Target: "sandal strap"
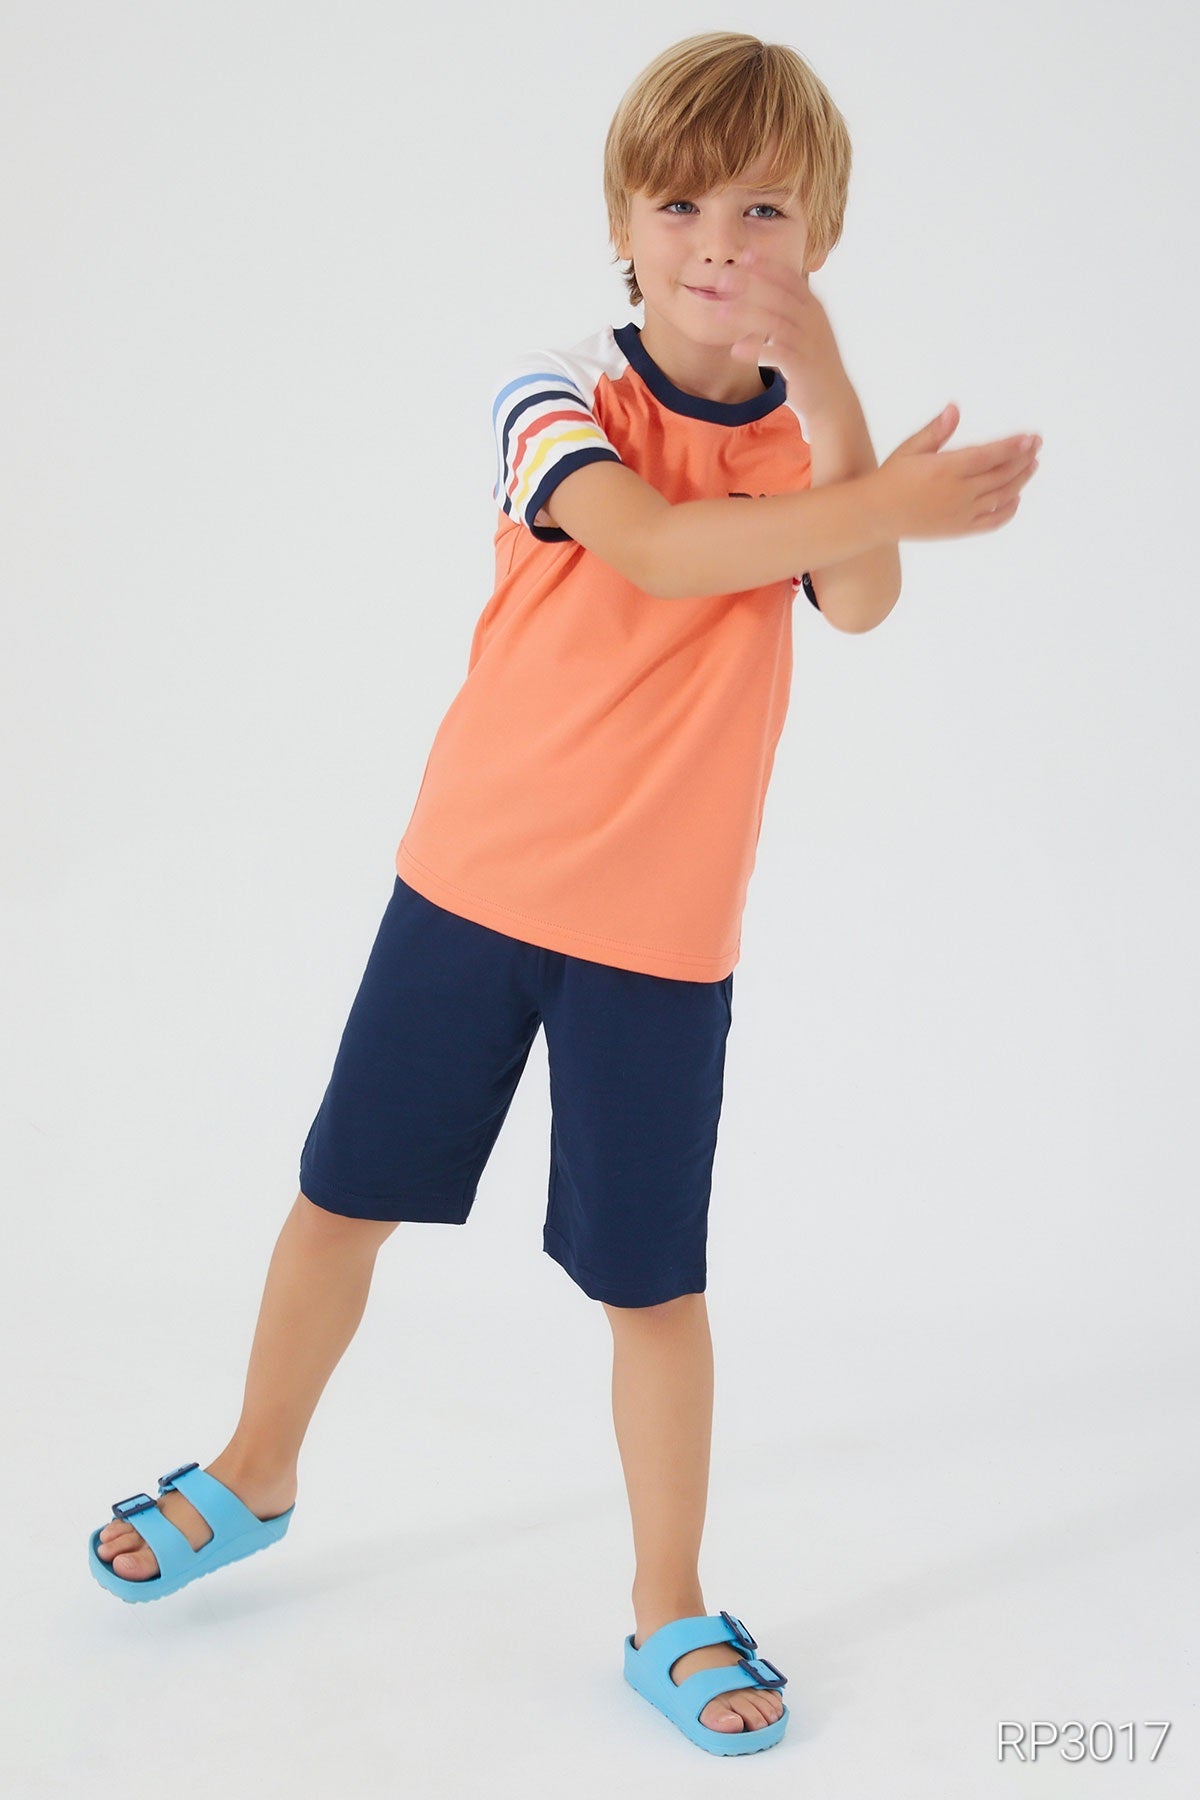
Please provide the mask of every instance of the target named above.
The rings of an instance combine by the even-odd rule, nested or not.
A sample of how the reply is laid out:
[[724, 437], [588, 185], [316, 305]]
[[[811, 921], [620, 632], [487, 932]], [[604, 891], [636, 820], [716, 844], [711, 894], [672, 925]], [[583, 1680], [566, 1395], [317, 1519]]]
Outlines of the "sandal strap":
[[697, 1671], [677, 1684], [678, 1704], [695, 1722], [708, 1703], [718, 1695], [738, 1689], [770, 1687], [777, 1692], [777, 1684], [770, 1681], [760, 1681], [746, 1671], [753, 1666], [746, 1658], [738, 1664]]
[[212, 1543], [223, 1542], [250, 1532], [261, 1530], [263, 1522], [225, 1485], [194, 1463], [159, 1479], [160, 1495], [172, 1489], [181, 1492], [202, 1516], [213, 1532]]
[[668, 1623], [647, 1637], [635, 1654], [668, 1679], [670, 1668], [677, 1659], [690, 1650], [725, 1642], [733, 1643], [746, 1654], [756, 1648], [755, 1642], [740, 1620], [734, 1621], [732, 1615], [723, 1612], [717, 1615], [701, 1615], [682, 1618]]
[[159, 1577], [169, 1581], [183, 1571], [196, 1554], [183, 1532], [159, 1510], [156, 1502], [147, 1494], [141, 1493], [113, 1503], [113, 1518], [127, 1520], [152, 1548], [159, 1566]]

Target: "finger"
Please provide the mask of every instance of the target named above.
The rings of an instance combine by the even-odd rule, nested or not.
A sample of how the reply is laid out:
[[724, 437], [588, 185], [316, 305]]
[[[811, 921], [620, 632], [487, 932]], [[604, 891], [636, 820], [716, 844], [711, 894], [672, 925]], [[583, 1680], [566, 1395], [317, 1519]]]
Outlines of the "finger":
[[990, 467], [1024, 454], [1036, 453], [1042, 441], [1031, 434], [1017, 434], [1010, 437], [992, 441], [984, 445], [970, 446], [962, 454], [975, 454], [981, 459], [981, 466]]
[[994, 493], [1001, 488], [1011, 492], [1018, 486], [1023, 486], [1039, 462], [1031, 449], [1023, 454], [1010, 457], [1008, 463], [1002, 463], [982, 477], [976, 493]]
[[1008, 479], [1002, 482], [992, 484], [976, 496], [979, 506], [991, 510], [1015, 497], [1028, 483], [1038, 466], [1036, 459], [1031, 462], [1022, 463], [1014, 474]]
[[1014, 516], [1019, 504], [1018, 497], [1014, 497], [1009, 502], [984, 511], [972, 519], [972, 529], [976, 531], [988, 531], [993, 530], [1006, 523]]
[[987, 447], [1011, 456], [1033, 452], [1035, 455], [1043, 442], [1037, 434], [1023, 433], [995, 441]]
[[807, 273], [786, 259], [774, 254], [770, 254], [761, 249], [748, 248], [743, 254], [742, 266], [753, 270], [766, 278], [793, 282], [807, 280]]
[[960, 473], [968, 475], [980, 475], [1018, 463], [1036, 454], [1036, 448], [1022, 449], [1022, 438], [1018, 436], [983, 445], [969, 446], [954, 450], [942, 450], [939, 455], [957, 464]]
[[771, 306], [760, 303], [749, 302], [742, 307], [739, 317], [751, 325], [755, 333], [762, 338], [770, 337], [774, 344], [792, 343], [797, 323], [794, 315]]
[[807, 274], [784, 262], [764, 257], [763, 252], [747, 250], [743, 258], [743, 267], [750, 285], [758, 283], [767, 288], [781, 289], [790, 294], [802, 296], [807, 290]]
[[991, 511], [1008, 504], [1017, 498], [1032, 477], [1035, 467], [1025, 467], [1010, 479], [1001, 483], [993, 483], [985, 490], [976, 494], [975, 498], [978, 511]]

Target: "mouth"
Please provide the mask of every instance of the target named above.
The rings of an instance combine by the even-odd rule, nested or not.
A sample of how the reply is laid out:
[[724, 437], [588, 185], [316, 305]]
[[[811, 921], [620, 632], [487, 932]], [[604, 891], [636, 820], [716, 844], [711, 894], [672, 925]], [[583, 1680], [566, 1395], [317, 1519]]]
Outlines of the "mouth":
[[723, 292], [718, 290], [693, 287], [688, 286], [687, 291], [699, 297], [704, 299], [720, 301], [729, 297]]

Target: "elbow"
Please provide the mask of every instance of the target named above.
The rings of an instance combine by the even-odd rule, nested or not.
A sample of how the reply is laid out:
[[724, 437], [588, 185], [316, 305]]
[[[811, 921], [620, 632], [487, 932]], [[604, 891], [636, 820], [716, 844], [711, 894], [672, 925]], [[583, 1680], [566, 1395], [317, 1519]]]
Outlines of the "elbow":
[[820, 609], [826, 620], [838, 630], [851, 635], [862, 635], [875, 629], [883, 623], [897, 604], [901, 589], [897, 586], [894, 590], [860, 601], [849, 607], [840, 608], [835, 612], [830, 609], [824, 597], [820, 598]]

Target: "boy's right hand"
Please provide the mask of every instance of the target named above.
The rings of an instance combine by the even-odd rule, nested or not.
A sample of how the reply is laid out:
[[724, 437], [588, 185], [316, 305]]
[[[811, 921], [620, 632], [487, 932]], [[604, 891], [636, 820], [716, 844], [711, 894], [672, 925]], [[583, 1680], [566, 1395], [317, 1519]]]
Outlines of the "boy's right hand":
[[959, 410], [952, 402], [939, 416], [897, 447], [871, 476], [882, 518], [894, 540], [952, 538], [996, 529], [1014, 517], [1021, 491], [1038, 467], [1037, 456], [1042, 440], [1032, 435], [1026, 449], [1023, 434], [945, 453], [939, 449], [959, 423]]

